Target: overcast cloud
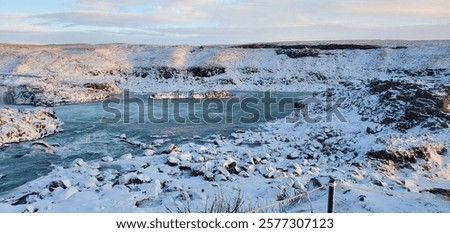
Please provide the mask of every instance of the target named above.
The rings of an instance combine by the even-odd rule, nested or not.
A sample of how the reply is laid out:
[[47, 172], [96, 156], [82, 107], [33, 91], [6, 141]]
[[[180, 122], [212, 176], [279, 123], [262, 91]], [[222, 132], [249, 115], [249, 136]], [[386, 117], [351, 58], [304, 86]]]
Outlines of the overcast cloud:
[[96, 0], [66, 0], [58, 1], [44, 0], [40, 1], [26, 0], [0, 0], [0, 42], [17, 43], [110, 43], [116, 42], [158, 44], [224, 44], [269, 41], [316, 40], [391, 39], [450, 39], [450, 1], [446, 0], [388, 0], [255, 0]]

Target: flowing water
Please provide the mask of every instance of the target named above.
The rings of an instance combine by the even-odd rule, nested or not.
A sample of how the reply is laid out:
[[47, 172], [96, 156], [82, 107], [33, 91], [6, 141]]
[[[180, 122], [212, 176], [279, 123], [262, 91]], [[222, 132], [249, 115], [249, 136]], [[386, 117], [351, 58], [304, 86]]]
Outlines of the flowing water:
[[[268, 110], [266, 105], [261, 103], [264, 92], [236, 92], [232, 94], [235, 100], [239, 97], [239, 103], [233, 104], [224, 100], [217, 102], [210, 100], [208, 110], [203, 101], [199, 103], [192, 100], [174, 100], [169, 104], [165, 104], [160, 100], [151, 102], [143, 95], [136, 95], [131, 97], [129, 111], [129, 122], [123, 115], [124, 111], [128, 113], [122, 98], [120, 103], [109, 103], [107, 108], [100, 102], [76, 104], [53, 107], [63, 124], [63, 132], [41, 139], [53, 146], [53, 152], [47, 151], [40, 147], [33, 146], [31, 142], [26, 142], [8, 145], [0, 149], [0, 174], [7, 174], [4, 178], [0, 179], [0, 194], [49, 173], [56, 165], [67, 166], [77, 158], [81, 158], [87, 161], [92, 160], [97, 160], [105, 156], [110, 156], [116, 158], [128, 153], [138, 156], [142, 155], [142, 150], [137, 146], [121, 141], [118, 135], [126, 133], [128, 140], [139, 141], [150, 144], [155, 140], [161, 138], [170, 139], [172, 143], [180, 143], [187, 142], [204, 143], [204, 139], [213, 134], [228, 135], [237, 130], [260, 130], [259, 125], [266, 121], [263, 113]], [[277, 104], [272, 104], [271, 115], [280, 118], [285, 116], [292, 111], [293, 103], [287, 103], [285, 111], [280, 111]], [[272, 92], [271, 96], [275, 98], [278, 104], [282, 98], [289, 100], [305, 95], [298, 93], [277, 93]], [[197, 117], [200, 121], [182, 123], [175, 121], [175, 115]], [[168, 121], [164, 123], [151, 122], [148, 116], [153, 115], [157, 118], [162, 115], [167, 112]], [[118, 116], [120, 111], [122, 115], [117, 122], [106, 122]], [[243, 119], [252, 119], [250, 123], [243, 122]], [[223, 120], [216, 123], [211, 122], [219, 119]], [[20, 108], [32, 108], [21, 106], [13, 106]], [[155, 110], [150, 114], [149, 107]], [[179, 103], [179, 107], [175, 107], [175, 103]], [[143, 102], [137, 101], [138, 97]]]

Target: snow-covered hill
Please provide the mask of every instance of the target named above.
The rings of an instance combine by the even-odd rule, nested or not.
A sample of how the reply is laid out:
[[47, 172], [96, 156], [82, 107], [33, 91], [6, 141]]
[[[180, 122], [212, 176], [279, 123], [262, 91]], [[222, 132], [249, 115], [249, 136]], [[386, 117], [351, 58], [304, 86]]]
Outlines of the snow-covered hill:
[[301, 91], [333, 84], [343, 80], [364, 80], [408, 77], [417, 79], [447, 77], [450, 73], [450, 42], [355, 41], [351, 42], [289, 43], [218, 46], [158, 46], [115, 44], [107, 45], [53, 45], [43, 46], [21, 45], [0, 45], [0, 85], [8, 88], [6, 96], [18, 104], [48, 105], [104, 99], [111, 93], [117, 93], [124, 89], [128, 89], [133, 92], [154, 92], [158, 91], [195, 90], [201, 91], [221, 89], [228, 90], [265, 90], [272, 89], [290, 91]]

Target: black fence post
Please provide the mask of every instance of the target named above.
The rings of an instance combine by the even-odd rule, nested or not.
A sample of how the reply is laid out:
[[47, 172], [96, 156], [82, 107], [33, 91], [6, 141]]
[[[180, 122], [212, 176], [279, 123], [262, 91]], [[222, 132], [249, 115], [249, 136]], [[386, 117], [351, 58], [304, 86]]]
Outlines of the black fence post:
[[334, 208], [335, 194], [336, 182], [334, 178], [330, 177], [329, 184], [328, 202], [328, 213], [332, 213], [334, 212]]

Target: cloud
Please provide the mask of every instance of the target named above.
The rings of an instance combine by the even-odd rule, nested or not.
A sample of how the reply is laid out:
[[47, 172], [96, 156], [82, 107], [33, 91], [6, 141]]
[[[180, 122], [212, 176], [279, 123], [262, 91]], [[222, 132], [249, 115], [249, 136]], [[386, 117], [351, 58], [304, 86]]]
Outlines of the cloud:
[[97, 1], [93, 4], [89, 4], [90, 1], [81, 0], [75, 3], [76, 9], [71, 11], [43, 14], [38, 14], [30, 16], [31, 19], [39, 20], [41, 25], [62, 25], [66, 27], [81, 26], [116, 27], [120, 26], [127, 27], [131, 27], [139, 29], [169, 27], [182, 27], [204, 25], [210, 20], [209, 15], [204, 10], [197, 10], [200, 6], [211, 1], [209, 0], [190, 0], [184, 1], [176, 0], [166, 1], [162, 4], [149, 6], [145, 12], [135, 12], [133, 10], [125, 11], [122, 6], [141, 8], [141, 10], [147, 1], [138, 0], [116, 1]]
[[131, 6], [138, 6], [144, 4], [148, 2], [148, 0], [94, 0], [96, 1], [90, 0], [78, 0], [72, 3], [73, 7], [77, 9], [94, 10], [102, 10], [106, 11], [113, 10], [118, 10]]
[[450, 0], [435, 0], [432, 4], [426, 0], [315, 0], [192, 0], [77, 0], [67, 4], [65, 11], [53, 11], [49, 8], [48, 13], [21, 15], [17, 18], [9, 17], [0, 8], [0, 30], [7, 30], [9, 34], [17, 28], [22, 31], [38, 31], [61, 32], [54, 38], [64, 38], [63, 34], [71, 35], [77, 32], [81, 35], [91, 35], [84, 37], [72, 37], [89, 41], [96, 40], [102, 43], [109, 42], [134, 42], [158, 43], [162, 41], [182, 43], [231, 43], [261, 41], [292, 40], [355, 39], [411, 39], [415, 38], [442, 39], [447, 29], [436, 30], [439, 26], [450, 24]]
[[194, 45], [217, 44], [234, 44], [260, 42], [291, 41], [328, 40], [370, 40], [374, 39], [415, 40], [433, 40], [437, 39], [444, 40], [448, 39], [450, 32], [450, 24], [441, 24], [437, 25], [406, 26], [396, 27], [375, 27], [369, 28], [355, 27], [343, 25], [326, 25], [282, 28], [278, 27], [268, 28], [175, 28], [160, 29], [153, 32], [149, 32], [130, 29], [109, 31], [110, 30], [95, 30], [85, 31], [69, 30], [64, 32], [58, 31], [46, 31], [41, 32], [31, 31], [0, 30], [0, 41], [10, 43], [27, 43], [54, 44], [77, 43], [90, 43], [94, 44], [103, 43], [159, 44], [165, 45], [169, 44], [189, 44]]

